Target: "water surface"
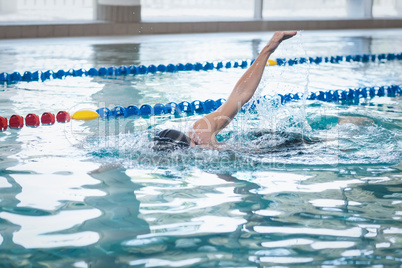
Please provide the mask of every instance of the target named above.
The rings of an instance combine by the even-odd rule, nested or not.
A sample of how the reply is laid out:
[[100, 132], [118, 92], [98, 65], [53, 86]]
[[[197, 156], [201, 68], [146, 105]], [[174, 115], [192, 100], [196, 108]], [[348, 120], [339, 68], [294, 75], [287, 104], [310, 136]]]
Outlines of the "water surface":
[[[304, 266], [393, 267], [401, 265], [402, 165], [402, 97], [377, 97], [372, 99], [362, 99], [359, 104], [303, 101], [279, 105], [274, 101], [261, 102], [254, 112], [241, 114], [218, 137], [228, 145], [223, 151], [195, 149], [167, 154], [153, 152], [149, 141], [155, 131], [168, 127], [186, 129], [202, 115], [180, 117], [164, 116], [136, 119], [130, 118], [106, 121], [77, 122], [34, 128], [10, 129], [0, 133], [0, 264], [6, 266], [62, 267], [170, 267], [253, 267], [268, 266], [297, 267]], [[48, 70], [141, 64], [159, 64], [253, 59], [269, 38], [271, 33], [245, 33], [238, 34], [176, 35], [172, 36], [33, 40], [28, 42], [0, 41], [1, 72]], [[0, 95], [0, 115], [69, 111], [102, 107], [122, 106], [225, 98], [244, 71], [240, 68], [216, 71], [91, 78], [87, 77], [3, 85]], [[256, 96], [274, 96], [279, 93], [356, 88], [366, 86], [401, 85], [401, 61], [307, 65], [267, 68]], [[326, 56], [354, 54], [400, 52], [402, 41], [399, 30], [368, 31], [302, 32], [298, 37], [283, 44], [273, 57]], [[369, 119], [366, 124], [338, 124], [338, 120], [350, 116]]]

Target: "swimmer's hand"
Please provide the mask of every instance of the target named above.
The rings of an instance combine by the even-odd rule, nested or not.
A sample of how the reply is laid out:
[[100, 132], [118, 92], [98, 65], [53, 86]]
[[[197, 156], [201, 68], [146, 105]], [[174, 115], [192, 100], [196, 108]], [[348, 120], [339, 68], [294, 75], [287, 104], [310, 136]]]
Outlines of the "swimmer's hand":
[[290, 31], [286, 32], [275, 32], [273, 36], [266, 46], [267, 50], [268, 48], [269, 53], [273, 53], [277, 48], [282, 41], [289, 39], [297, 34], [297, 32], [295, 31]]

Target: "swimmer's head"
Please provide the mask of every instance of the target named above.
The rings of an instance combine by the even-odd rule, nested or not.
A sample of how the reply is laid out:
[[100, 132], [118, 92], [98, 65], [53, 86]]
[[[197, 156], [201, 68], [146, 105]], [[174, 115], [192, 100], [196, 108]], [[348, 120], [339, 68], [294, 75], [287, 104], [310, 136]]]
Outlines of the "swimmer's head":
[[190, 144], [191, 140], [187, 135], [182, 132], [176, 130], [170, 129], [165, 129], [157, 134], [154, 138], [154, 145], [152, 149], [156, 151], [173, 151], [179, 149], [185, 149], [190, 147]]

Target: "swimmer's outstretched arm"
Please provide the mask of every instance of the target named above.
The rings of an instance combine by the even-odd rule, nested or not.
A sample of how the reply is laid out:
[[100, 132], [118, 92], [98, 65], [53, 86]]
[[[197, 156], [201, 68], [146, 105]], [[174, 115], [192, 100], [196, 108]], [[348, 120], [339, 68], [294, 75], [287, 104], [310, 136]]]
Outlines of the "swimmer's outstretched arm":
[[297, 32], [293, 31], [291, 32], [276, 32], [266, 46], [262, 50], [252, 65], [243, 75], [239, 80], [225, 103], [218, 109], [199, 120], [194, 123], [193, 128], [190, 132], [189, 135], [192, 140], [192, 145], [196, 144], [205, 145], [214, 145], [216, 142], [216, 135], [229, 124], [240, 110], [244, 104], [248, 102], [254, 94], [260, 82], [267, 62], [271, 54], [274, 52], [281, 42], [294, 36]]

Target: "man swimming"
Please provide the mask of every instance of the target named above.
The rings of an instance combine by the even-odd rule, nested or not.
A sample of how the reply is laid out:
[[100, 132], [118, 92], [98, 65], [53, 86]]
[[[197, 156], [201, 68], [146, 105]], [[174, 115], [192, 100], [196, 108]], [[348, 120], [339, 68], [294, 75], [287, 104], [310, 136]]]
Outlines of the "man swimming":
[[296, 31], [288, 32], [275, 32], [272, 38], [262, 50], [254, 62], [243, 75], [236, 84], [228, 98], [218, 109], [206, 115], [194, 123], [190, 131], [186, 133], [171, 129], [166, 129], [158, 133], [154, 140], [155, 143], [153, 149], [159, 151], [181, 149], [192, 147], [197, 145], [202, 148], [211, 149], [219, 149], [219, 143], [215, 136], [226, 127], [233, 119], [241, 109], [253, 96], [260, 82], [270, 55], [275, 51], [282, 41], [286, 40], [296, 35]]

